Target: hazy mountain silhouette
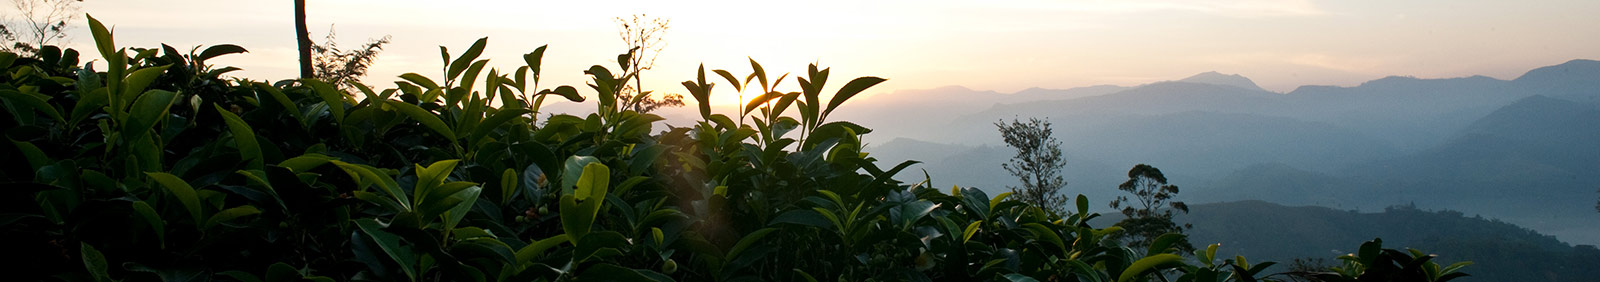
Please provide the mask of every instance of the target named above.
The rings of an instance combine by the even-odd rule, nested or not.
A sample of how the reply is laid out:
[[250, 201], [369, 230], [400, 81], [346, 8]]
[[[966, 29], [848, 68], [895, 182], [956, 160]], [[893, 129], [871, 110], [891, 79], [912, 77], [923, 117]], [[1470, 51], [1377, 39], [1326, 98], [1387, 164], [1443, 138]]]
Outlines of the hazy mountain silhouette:
[[1393, 199], [1403, 199], [1435, 207], [1483, 212], [1569, 239], [1590, 242], [1600, 241], [1600, 227], [1592, 224], [1600, 219], [1594, 211], [1595, 189], [1600, 186], [1600, 154], [1600, 109], [1596, 105], [1546, 97], [1541, 95], [1526, 98], [1501, 108], [1460, 131], [1452, 140], [1435, 148], [1397, 159], [1377, 161], [1350, 169], [1349, 177], [1370, 183], [1367, 189], [1351, 187], [1367, 194]]
[[1267, 91], [1261, 88], [1250, 79], [1238, 74], [1223, 74], [1213, 71], [1198, 74], [1178, 81], [1184, 82], [1199, 83], [1230, 86], [1236, 87], [1248, 90], [1261, 91]]
[[999, 102], [1009, 104], [1048, 100], [1063, 100], [1105, 95], [1123, 91], [1131, 88], [1114, 85], [1097, 85], [1095, 86], [1081, 87], [1066, 89], [1059, 89], [1029, 88], [1007, 96]]
[[1308, 86], [1299, 88], [1285, 95], [1285, 104], [1290, 106], [1280, 109], [1263, 109], [1272, 114], [1314, 121], [1326, 122], [1344, 127], [1390, 142], [1402, 148], [1413, 150], [1425, 148], [1442, 141], [1474, 120], [1499, 107], [1521, 98], [1535, 94], [1516, 90], [1510, 82], [1482, 76], [1444, 79], [1424, 79], [1392, 76], [1367, 82], [1355, 87]]
[[[1295, 258], [1324, 258], [1327, 266], [1338, 263], [1331, 257], [1354, 252], [1362, 242], [1381, 236], [1386, 247], [1406, 247], [1417, 248], [1439, 256], [1436, 260], [1442, 263], [1470, 260], [1476, 263], [1465, 270], [1472, 275], [1458, 281], [1589, 281], [1600, 274], [1600, 269], [1591, 267], [1600, 263], [1600, 251], [1591, 245], [1574, 247], [1553, 237], [1508, 223], [1453, 211], [1429, 211], [1410, 206], [1387, 207], [1380, 212], [1359, 212], [1311, 206], [1286, 206], [1260, 201], [1231, 202], [1191, 205], [1191, 213], [1177, 215], [1175, 222], [1190, 223], [1195, 227], [1188, 231], [1191, 241], [1221, 243], [1219, 257], [1231, 257], [1236, 254], [1247, 254], [1253, 262], [1272, 260], [1281, 263], [1267, 272], [1285, 272]], [[1111, 222], [1120, 218], [1120, 213], [1101, 221]], [[1528, 260], [1529, 257], [1550, 258], [1546, 260]]]
[[[885, 160], [904, 158], [926, 161], [900, 177], [922, 179], [916, 168], [926, 168], [940, 185], [957, 184], [995, 190], [1017, 183], [998, 167], [1012, 152], [1001, 143], [993, 123], [1003, 119], [1049, 118], [1067, 156], [1069, 193], [1111, 196], [1131, 165], [1144, 162], [1162, 169], [1193, 203], [1250, 199], [1366, 210], [1413, 202], [1428, 208], [1451, 208], [1528, 226], [1576, 243], [1600, 244], [1600, 217], [1594, 211], [1595, 190], [1600, 184], [1600, 131], [1596, 97], [1600, 97], [1600, 61], [1576, 60], [1554, 66], [1537, 68], [1512, 81], [1479, 76], [1439, 79], [1392, 76], [1350, 87], [1305, 86], [1284, 94], [1262, 91], [1245, 77], [1206, 72], [1184, 80], [1150, 83], [1096, 95], [1068, 95], [1014, 102], [1006, 98], [1051, 97], [1045, 94], [1019, 95], [947, 87], [944, 94], [924, 94], [933, 106], [871, 110], [902, 115], [894, 119], [851, 119], [871, 128], [888, 128], [866, 136], [877, 141], [868, 152], [889, 151], [906, 144], [943, 144], [925, 155], [891, 153], [875, 155]], [[899, 127], [913, 134], [892, 134]]]
[[1600, 78], [1600, 61], [1578, 59], [1569, 61], [1559, 65], [1537, 68], [1512, 81], [1518, 88], [1524, 89], [1530, 93], [1555, 97], [1576, 101], [1595, 103], [1600, 102]]

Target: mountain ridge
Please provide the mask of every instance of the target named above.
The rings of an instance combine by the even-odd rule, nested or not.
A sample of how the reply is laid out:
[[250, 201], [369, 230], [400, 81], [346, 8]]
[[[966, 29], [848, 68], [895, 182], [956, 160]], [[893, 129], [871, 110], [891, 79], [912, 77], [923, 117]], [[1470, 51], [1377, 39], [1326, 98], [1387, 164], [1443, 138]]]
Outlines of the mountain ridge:
[[1183, 82], [1202, 83], [1229, 86], [1237, 87], [1242, 89], [1260, 91], [1267, 91], [1260, 87], [1252, 80], [1244, 76], [1237, 74], [1224, 74], [1214, 71], [1207, 71], [1177, 81]]

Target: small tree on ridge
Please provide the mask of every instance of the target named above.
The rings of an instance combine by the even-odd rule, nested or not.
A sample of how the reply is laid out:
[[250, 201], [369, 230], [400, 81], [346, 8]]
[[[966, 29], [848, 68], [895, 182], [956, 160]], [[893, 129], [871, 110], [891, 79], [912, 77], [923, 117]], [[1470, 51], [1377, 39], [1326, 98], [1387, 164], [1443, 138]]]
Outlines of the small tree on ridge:
[[[1136, 197], [1119, 196], [1110, 203], [1110, 207], [1118, 210], [1127, 217], [1114, 225], [1124, 229], [1121, 236], [1131, 246], [1148, 246], [1158, 237], [1167, 233], [1181, 233], [1192, 226], [1187, 224], [1180, 226], [1174, 223], [1172, 210], [1178, 210], [1188, 214], [1188, 206], [1184, 202], [1170, 200], [1180, 192], [1178, 186], [1169, 184], [1167, 179], [1159, 169], [1146, 164], [1138, 164], [1128, 171], [1129, 179], [1117, 188], [1132, 194]], [[1194, 250], [1186, 238], [1176, 244], [1179, 249], [1186, 251]]]
[[1059, 173], [1065, 164], [1060, 148], [1060, 142], [1053, 137], [1049, 121], [1031, 118], [1026, 123], [1014, 120], [1008, 124], [1003, 121], [995, 123], [1008, 147], [1017, 148], [1017, 154], [1001, 167], [1017, 177], [1022, 187], [1010, 187], [1014, 197], [1057, 215], [1063, 214], [1069, 198], [1060, 191], [1067, 183]]

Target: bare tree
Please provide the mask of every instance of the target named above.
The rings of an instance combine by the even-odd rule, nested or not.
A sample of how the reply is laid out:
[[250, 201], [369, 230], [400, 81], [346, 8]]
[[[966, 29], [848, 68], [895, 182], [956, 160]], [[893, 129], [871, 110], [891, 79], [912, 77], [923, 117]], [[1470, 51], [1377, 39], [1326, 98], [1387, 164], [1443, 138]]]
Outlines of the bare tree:
[[1003, 168], [1019, 179], [1022, 187], [1010, 187], [1013, 195], [1023, 201], [1058, 215], [1064, 214], [1068, 198], [1060, 190], [1068, 184], [1059, 173], [1065, 164], [1060, 148], [1060, 142], [1052, 136], [1053, 132], [1048, 121], [1030, 117], [1029, 122], [1025, 123], [1015, 120], [1007, 124], [1002, 121], [995, 123], [1007, 145], [1017, 150], [1016, 154], [1008, 163], [1002, 164]]
[[376, 58], [382, 50], [384, 45], [390, 42], [390, 35], [379, 39], [369, 39], [369, 42], [351, 50], [342, 50], [337, 46], [335, 29], [331, 26], [323, 44], [314, 44], [312, 48], [314, 52], [314, 77], [333, 84], [350, 93], [357, 89], [352, 85], [361, 83], [360, 78], [366, 75], [368, 68], [375, 63]]
[[0, 38], [10, 44], [4, 44], [0, 49], [6, 51], [28, 56], [32, 56], [45, 45], [58, 45], [68, 41], [68, 32], [72, 26], [68, 23], [75, 22], [81, 15], [80, 0], [11, 0], [16, 15], [5, 15], [4, 24], [0, 24]]
[[676, 107], [684, 105], [680, 94], [664, 94], [660, 100], [650, 97], [650, 91], [643, 91], [641, 72], [653, 68], [657, 54], [667, 46], [663, 38], [670, 25], [670, 19], [652, 18], [644, 14], [639, 14], [627, 19], [620, 17], [614, 19], [619, 24], [619, 38], [628, 46], [627, 69], [634, 74], [634, 85], [625, 85], [617, 100], [625, 103], [621, 107], [644, 113], [662, 107]]

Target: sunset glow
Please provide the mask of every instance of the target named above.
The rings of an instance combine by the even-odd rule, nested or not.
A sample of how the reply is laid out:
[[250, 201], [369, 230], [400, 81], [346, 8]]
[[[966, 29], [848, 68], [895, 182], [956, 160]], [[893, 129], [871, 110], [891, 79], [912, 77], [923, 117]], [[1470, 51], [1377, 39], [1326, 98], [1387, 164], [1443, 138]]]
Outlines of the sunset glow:
[[[729, 1], [668, 2], [631, 0], [620, 3], [493, 1], [309, 1], [311, 31], [318, 42], [332, 24], [344, 45], [392, 34], [393, 41], [368, 78], [376, 84], [407, 70], [438, 69], [437, 45], [459, 49], [485, 35], [492, 41], [484, 55], [495, 68], [514, 69], [521, 54], [548, 43], [545, 70], [574, 70], [611, 59], [623, 50], [612, 18], [641, 13], [673, 20], [667, 46], [645, 79], [646, 88], [664, 92], [682, 92], [678, 83], [693, 76], [697, 65], [748, 74], [747, 56], [761, 62], [770, 73], [801, 72], [811, 62], [834, 68], [835, 77], [873, 75], [892, 79], [866, 94], [957, 85], [1006, 93], [1031, 87], [1062, 88], [1104, 84], [1130, 85], [1179, 78], [1206, 71], [1243, 74], [1272, 91], [1286, 92], [1302, 85], [1351, 85], [1384, 76], [1453, 77], [1481, 74], [1507, 79], [1533, 67], [1598, 56], [1600, 27], [1589, 17], [1600, 11], [1600, 1], [1543, 1], [1537, 6], [1511, 1], [1312, 1], [1308, 0], [1138, 1], [1067, 0], [988, 3], [957, 1], [811, 1], [800, 3]], [[119, 38], [131, 46], [154, 46], [159, 38], [175, 45], [235, 43], [250, 47], [252, 53], [216, 62], [245, 68], [239, 75], [260, 78], [289, 77], [294, 71], [294, 49], [288, 3], [179, 1], [85, 1], [85, 11], [116, 25]], [[580, 72], [547, 73], [549, 83], [582, 85], [586, 80]], [[717, 78], [718, 103], [733, 103], [733, 89]], [[84, 28], [78, 28], [72, 42], [79, 47], [90, 43]]]

